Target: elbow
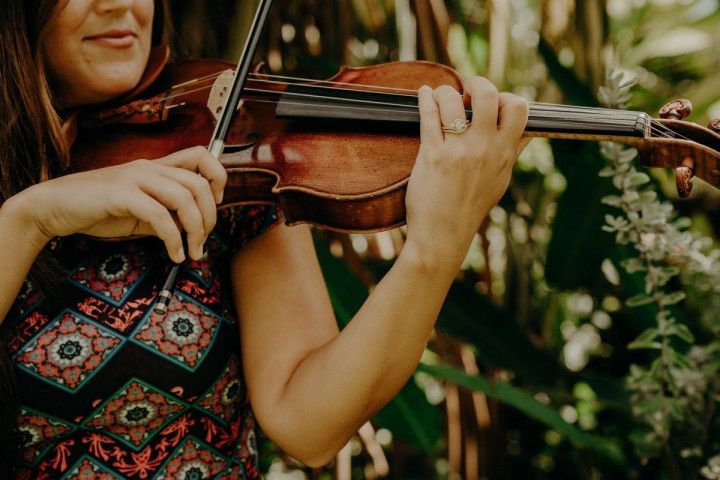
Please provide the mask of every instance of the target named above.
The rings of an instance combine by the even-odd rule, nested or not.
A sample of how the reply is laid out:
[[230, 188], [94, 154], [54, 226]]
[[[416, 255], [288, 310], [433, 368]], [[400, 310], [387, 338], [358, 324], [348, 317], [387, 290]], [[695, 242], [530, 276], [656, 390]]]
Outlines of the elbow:
[[314, 469], [323, 467], [330, 463], [335, 457], [338, 452], [330, 453], [326, 452], [325, 454], [309, 455], [304, 455], [298, 458], [291, 453], [288, 454], [306, 466]]
[[332, 461], [343, 447], [344, 444], [336, 448], [332, 446], [320, 444], [323, 442], [309, 440], [308, 438], [297, 438], [293, 439], [287, 438], [276, 438], [268, 434], [268, 436], [277, 446], [294, 459], [310, 468], [320, 468], [325, 466]]
[[267, 437], [284, 452], [299, 462], [311, 468], [320, 468], [330, 463], [345, 445], [349, 439], [329, 438], [329, 436], [318, 431], [314, 431], [310, 425], [301, 425], [297, 423], [286, 423], [280, 422], [277, 414], [269, 421], [256, 414], [257, 423]]

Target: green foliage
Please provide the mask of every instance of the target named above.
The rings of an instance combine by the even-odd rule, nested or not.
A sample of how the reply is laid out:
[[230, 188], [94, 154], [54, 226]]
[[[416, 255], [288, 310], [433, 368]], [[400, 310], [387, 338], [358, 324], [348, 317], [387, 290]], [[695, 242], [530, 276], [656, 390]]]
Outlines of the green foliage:
[[419, 370], [429, 373], [471, 390], [479, 391], [519, 410], [530, 417], [544, 424], [565, 436], [576, 447], [591, 450], [616, 464], [624, 462], [623, 454], [616, 445], [604, 439], [592, 436], [567, 423], [554, 409], [540, 402], [527, 392], [508, 383], [502, 382], [490, 382], [479, 375], [471, 376], [462, 371], [447, 366], [420, 364]]
[[[713, 411], [718, 380], [716, 368], [705, 368], [704, 363], [720, 361], [720, 357], [715, 357], [720, 339], [716, 337], [707, 347], [695, 346], [688, 352], [687, 345], [695, 342], [695, 337], [688, 326], [677, 319], [670, 308], [685, 300], [686, 292], [672, 289], [670, 282], [681, 274], [680, 265], [684, 267], [703, 257], [691, 233], [681, 230], [687, 222], [675, 221], [676, 214], [672, 204], [658, 200], [648, 175], [637, 171], [632, 164], [638, 152], [615, 144], [603, 144], [603, 154], [611, 163], [600, 175], [611, 178], [619, 193], [605, 197], [603, 202], [620, 210], [623, 215], [606, 217], [605, 231], [615, 234], [615, 241], [620, 245], [631, 245], [637, 254], [620, 262], [628, 273], [643, 273], [645, 290], [625, 302], [630, 307], [653, 305], [656, 311], [656, 326], [643, 331], [627, 348], [635, 350], [650, 350], [657, 353], [649, 366], [632, 365], [626, 382], [631, 393], [633, 413], [643, 427], [632, 435], [638, 455], [644, 458], [664, 457], [675, 477], [693, 475], [698, 462], [688, 460], [712, 461], [707, 455], [716, 452], [717, 446], [707, 449], [708, 429], [719, 420]], [[630, 97], [629, 92], [634, 83], [622, 81], [622, 75], [616, 74], [609, 77], [607, 86], [599, 91], [603, 103], [612, 108], [623, 108]], [[711, 471], [713, 467], [707, 466], [703, 471]]]

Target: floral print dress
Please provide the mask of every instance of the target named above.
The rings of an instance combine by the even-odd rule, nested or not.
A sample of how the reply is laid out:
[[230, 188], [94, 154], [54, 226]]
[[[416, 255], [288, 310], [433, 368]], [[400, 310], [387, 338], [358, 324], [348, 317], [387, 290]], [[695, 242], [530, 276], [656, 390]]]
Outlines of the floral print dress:
[[62, 305], [52, 307], [27, 281], [0, 330], [13, 359], [19, 384], [20, 406], [18, 424], [21, 453], [19, 479], [41, 479], [259, 479], [254, 421], [242, 375], [239, 340], [228, 275], [230, 255], [257, 235], [280, 222], [282, 214], [272, 206], [237, 207], [219, 213], [217, 226], [207, 243], [207, 255], [201, 260], [184, 262], [167, 315], [158, 317], [152, 308], [169, 264], [162, 242], [155, 238], [108, 243], [80, 236], [56, 240], [50, 248], [69, 272], [58, 287]]

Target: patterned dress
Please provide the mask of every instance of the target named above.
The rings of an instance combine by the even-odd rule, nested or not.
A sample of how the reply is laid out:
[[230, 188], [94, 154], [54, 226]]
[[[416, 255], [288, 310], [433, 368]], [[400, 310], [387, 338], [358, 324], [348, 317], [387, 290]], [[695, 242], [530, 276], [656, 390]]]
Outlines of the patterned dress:
[[118, 242], [103, 242], [79, 236], [58, 240], [51, 246], [69, 273], [59, 286], [63, 305], [53, 307], [27, 282], [0, 330], [16, 366], [21, 406], [18, 423], [21, 447], [20, 479], [259, 479], [254, 421], [243, 381], [237, 327], [228, 278], [229, 257], [235, 250], [280, 221], [281, 213], [271, 206], [239, 207], [219, 213], [218, 224], [207, 244], [208, 254], [200, 261], [187, 261], [180, 272], [168, 314], [161, 318], [151, 310], [169, 263], [162, 242], [155, 238]]

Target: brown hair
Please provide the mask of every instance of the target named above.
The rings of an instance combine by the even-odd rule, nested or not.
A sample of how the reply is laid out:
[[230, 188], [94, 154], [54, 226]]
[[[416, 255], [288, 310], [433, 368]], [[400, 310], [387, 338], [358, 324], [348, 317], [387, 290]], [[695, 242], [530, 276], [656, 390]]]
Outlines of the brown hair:
[[[11, 197], [34, 184], [62, 175], [69, 167], [69, 146], [65, 145], [61, 119], [55, 108], [52, 89], [43, 59], [42, 48], [44, 33], [54, 14], [61, 9], [67, 0], [0, 0], [0, 74], [0, 206]], [[17, 408], [17, 391], [11, 362], [4, 345], [0, 343], [0, 466], [0, 479], [13, 477], [12, 469], [5, 466], [14, 464], [18, 447], [16, 434]], [[51, 287], [58, 279], [62, 269], [50, 253], [46, 251], [40, 254], [30, 272], [29, 277], [34, 286], [48, 297], [59, 289]], [[165, 40], [168, 9], [165, 0], [156, 0], [153, 36], [154, 45]]]

